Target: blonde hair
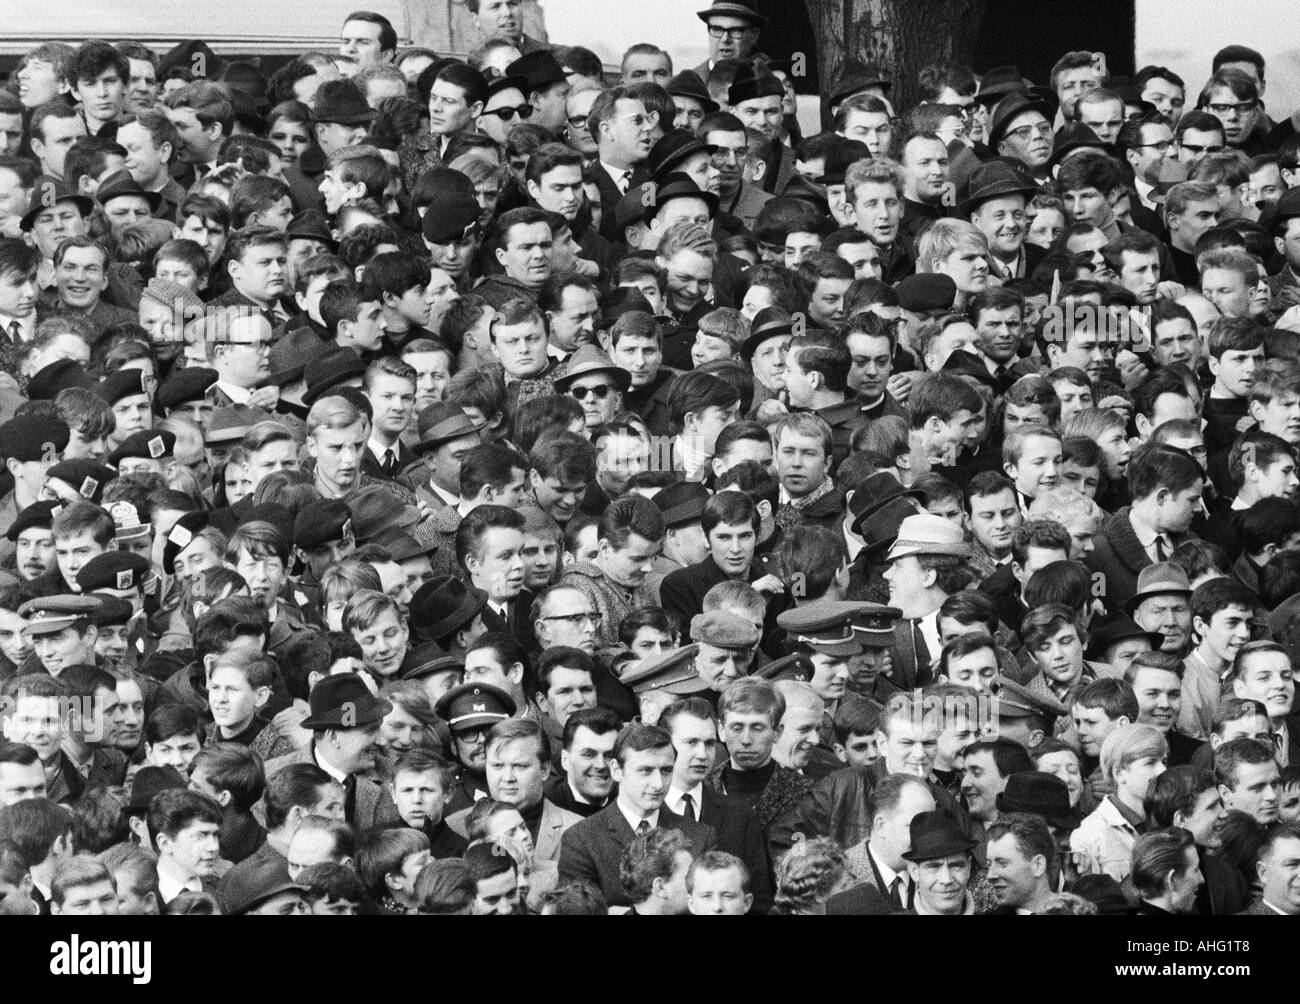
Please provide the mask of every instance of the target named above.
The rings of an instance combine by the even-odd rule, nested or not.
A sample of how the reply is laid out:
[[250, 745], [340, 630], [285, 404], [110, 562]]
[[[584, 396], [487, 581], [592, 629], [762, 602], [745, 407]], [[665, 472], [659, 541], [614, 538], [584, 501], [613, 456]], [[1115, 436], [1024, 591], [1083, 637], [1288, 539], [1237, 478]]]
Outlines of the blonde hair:
[[656, 254], [668, 262], [678, 253], [686, 249], [714, 261], [718, 254], [717, 244], [712, 238], [710, 229], [699, 224], [688, 221], [682, 221], [672, 225], [662, 236], [656, 249]]
[[773, 905], [773, 913], [779, 915], [806, 915], [823, 913], [827, 899], [840, 888], [848, 871], [848, 862], [843, 850], [829, 837], [797, 842], [779, 861], [775, 870], [776, 890]]
[[953, 219], [940, 219], [933, 222], [922, 234], [917, 242], [916, 265], [918, 272], [935, 272], [937, 264], [943, 261], [954, 252], [974, 249], [983, 256], [989, 253], [988, 241], [984, 234], [968, 221]]
[[1118, 727], [1103, 742], [1100, 753], [1100, 763], [1104, 776], [1113, 782], [1118, 772], [1140, 759], [1148, 757], [1164, 760], [1168, 754], [1168, 744], [1164, 734], [1151, 725], [1131, 724]]

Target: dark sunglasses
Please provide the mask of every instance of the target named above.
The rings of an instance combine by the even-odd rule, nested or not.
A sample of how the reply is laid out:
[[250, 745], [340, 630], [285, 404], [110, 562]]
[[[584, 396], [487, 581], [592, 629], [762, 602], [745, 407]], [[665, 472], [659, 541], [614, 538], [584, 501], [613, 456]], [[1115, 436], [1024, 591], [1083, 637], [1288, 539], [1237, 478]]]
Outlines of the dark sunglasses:
[[490, 115], [498, 117], [504, 122], [510, 122], [517, 114], [520, 119], [526, 119], [530, 118], [534, 109], [529, 103], [515, 107], [503, 107], [483, 112], [482, 115]]
[[578, 400], [582, 400], [590, 396], [594, 395], [597, 400], [603, 400], [607, 398], [613, 389], [611, 385], [605, 384], [594, 387], [574, 387], [570, 389], [571, 396]]

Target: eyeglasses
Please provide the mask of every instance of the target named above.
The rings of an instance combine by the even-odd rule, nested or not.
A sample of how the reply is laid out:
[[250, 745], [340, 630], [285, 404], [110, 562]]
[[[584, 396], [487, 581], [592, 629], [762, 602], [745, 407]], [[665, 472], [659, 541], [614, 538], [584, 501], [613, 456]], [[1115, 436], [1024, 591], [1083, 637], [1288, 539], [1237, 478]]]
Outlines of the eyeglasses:
[[613, 389], [612, 385], [604, 384], [592, 387], [581, 387], [575, 386], [570, 389], [570, 395], [578, 400], [585, 400], [588, 396], [593, 396], [598, 400], [604, 401], [609, 395]]
[[630, 113], [617, 116], [617, 118], [629, 120], [636, 129], [640, 129], [654, 126], [658, 119], [657, 114]]
[[1044, 122], [1040, 124], [1028, 124], [1009, 131], [1004, 135], [1009, 136], [1013, 136], [1022, 141], [1029, 139], [1031, 135], [1044, 137], [1052, 135], [1052, 129], [1050, 123]]
[[496, 116], [504, 122], [509, 122], [517, 115], [521, 120], [530, 118], [534, 110], [532, 106], [528, 104], [524, 104], [516, 107], [505, 106], [495, 109], [485, 111], [481, 114]]
[[712, 38], [719, 39], [725, 37], [730, 41], [740, 41], [745, 35], [754, 29], [750, 27], [739, 27], [725, 28], [712, 25], [709, 25], [707, 31]]
[[584, 115], [579, 116], [572, 116], [567, 119], [567, 124], [570, 129], [579, 131], [587, 128], [589, 116]]
[[1252, 111], [1256, 105], [1256, 101], [1244, 101], [1237, 103], [1211, 103], [1206, 106], [1210, 111], [1216, 115], [1228, 115], [1234, 113], [1245, 115]]
[[546, 621], [566, 621], [576, 626], [590, 622], [593, 627], [599, 627], [602, 620], [602, 614], [595, 612], [582, 612], [570, 614], [545, 616], [538, 619]]
[[1166, 153], [1173, 145], [1173, 140], [1164, 140], [1153, 143], [1145, 143], [1137, 144], [1138, 148], [1151, 148], [1162, 154]]
[[1196, 145], [1184, 142], [1179, 145], [1182, 150], [1189, 151], [1198, 156], [1207, 153], [1217, 153], [1225, 151], [1225, 145]]
[[737, 164], [748, 155], [748, 147], [733, 148], [714, 145], [709, 145], [707, 149], [715, 166], [722, 167], [732, 164]]

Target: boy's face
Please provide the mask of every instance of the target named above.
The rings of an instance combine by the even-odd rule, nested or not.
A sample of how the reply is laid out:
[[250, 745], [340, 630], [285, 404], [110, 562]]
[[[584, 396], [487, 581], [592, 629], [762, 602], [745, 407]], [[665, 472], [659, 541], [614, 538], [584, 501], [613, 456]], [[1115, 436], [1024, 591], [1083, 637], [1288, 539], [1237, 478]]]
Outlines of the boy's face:
[[35, 308], [37, 293], [34, 276], [8, 271], [0, 275], [0, 313], [17, 318], [24, 318], [30, 315]]
[[252, 556], [247, 549], [241, 548], [237, 556], [236, 570], [244, 579], [248, 585], [250, 594], [268, 609], [274, 605], [286, 578], [285, 567], [278, 555], [272, 554], [259, 557]]
[[1250, 641], [1250, 623], [1253, 611], [1237, 606], [1229, 606], [1212, 614], [1208, 626], [1202, 618], [1194, 618], [1194, 627], [1211, 653], [1227, 663], [1231, 663], [1244, 645]]
[[22, 743], [34, 748], [43, 763], [49, 763], [59, 755], [64, 729], [60, 716], [59, 699], [20, 694], [14, 703], [14, 710], [5, 730], [6, 737], [12, 742]]
[[200, 877], [214, 876], [219, 861], [218, 824], [200, 820], [195, 820], [172, 837], [160, 833], [156, 838], [161, 852], [169, 855], [189, 874]]
[[182, 733], [160, 740], [152, 745], [146, 744], [146, 766], [171, 766], [183, 774], [188, 774], [189, 766], [201, 750], [201, 739], [197, 733]]
[[1084, 754], [1091, 757], [1099, 757], [1101, 746], [1105, 739], [1122, 721], [1110, 719], [1105, 710], [1098, 708], [1088, 708], [1076, 703], [1072, 708], [1071, 712]]
[[1031, 436], [1024, 440], [1020, 457], [1015, 463], [1009, 462], [1005, 465], [1006, 472], [1012, 479], [1018, 490], [1033, 499], [1041, 491], [1055, 487], [1058, 481], [1061, 465], [1061, 441], [1045, 436]]
[[1295, 687], [1290, 660], [1286, 654], [1279, 652], [1253, 652], [1245, 657], [1238, 677], [1233, 684], [1234, 694], [1240, 698], [1256, 700], [1265, 705], [1271, 720], [1280, 721], [1290, 714], [1294, 703]]
[[835, 742], [834, 749], [839, 760], [851, 767], [859, 767], [868, 765], [876, 761], [880, 757], [875, 733], [867, 734], [854, 732], [849, 735], [845, 743]]
[[257, 711], [269, 697], [269, 688], [251, 686], [244, 672], [235, 667], [218, 665], [210, 673], [208, 679], [208, 697], [210, 710], [214, 720], [220, 727], [240, 732], [253, 718]]
[[34, 651], [30, 639], [23, 631], [26, 621], [14, 611], [0, 608], [0, 653], [17, 667]]
[[744, 891], [740, 870], [732, 867], [714, 870], [697, 869], [690, 887], [688, 903], [690, 913], [696, 915], [744, 915], [752, 903], [752, 895]]
[[392, 793], [395, 805], [404, 825], [421, 830], [426, 824], [436, 825], [442, 820], [446, 796], [438, 771], [415, 772], [411, 771], [400, 771], [392, 781]]
[[177, 283], [197, 293], [199, 287], [199, 276], [196, 270], [190, 265], [177, 259], [164, 258], [159, 261], [155, 269], [155, 277]]
[[55, 675], [70, 666], [81, 664], [93, 664], [97, 632], [92, 626], [83, 633], [79, 633], [72, 626], [55, 633], [41, 634], [33, 636], [33, 644], [37, 657], [48, 672]]
[[200, 245], [207, 255], [210, 264], [215, 265], [223, 254], [226, 242], [226, 230], [214, 221], [204, 219], [196, 215], [190, 215], [174, 232], [174, 237], [190, 240]]

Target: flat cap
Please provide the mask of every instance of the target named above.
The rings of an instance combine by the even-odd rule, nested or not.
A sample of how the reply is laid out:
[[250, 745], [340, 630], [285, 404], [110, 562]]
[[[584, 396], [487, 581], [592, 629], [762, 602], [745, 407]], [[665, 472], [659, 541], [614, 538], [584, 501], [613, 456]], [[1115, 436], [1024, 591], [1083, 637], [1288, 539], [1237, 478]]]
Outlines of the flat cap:
[[712, 494], [699, 482], [680, 481], [669, 485], [655, 493], [651, 500], [660, 511], [666, 526], [670, 528], [687, 525], [701, 520], [705, 505]]
[[210, 446], [239, 441], [259, 422], [271, 420], [271, 416], [262, 409], [239, 405], [214, 409], [207, 423], [204, 437], [205, 445]]
[[759, 629], [750, 621], [731, 611], [722, 609], [696, 615], [692, 620], [690, 627], [691, 638], [696, 642], [721, 648], [746, 649], [757, 645], [761, 636]]
[[32, 599], [22, 604], [18, 610], [19, 615], [28, 621], [23, 631], [30, 635], [56, 634], [75, 624], [79, 620], [90, 618], [100, 606], [102, 600], [92, 596], [69, 594], [57, 594]]
[[693, 694], [709, 688], [708, 682], [699, 676], [694, 665], [694, 660], [699, 651], [699, 644], [692, 644], [669, 651], [652, 659], [641, 661], [635, 668], [625, 669], [619, 681], [639, 694], [660, 690], [675, 695]]

